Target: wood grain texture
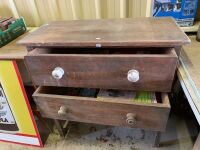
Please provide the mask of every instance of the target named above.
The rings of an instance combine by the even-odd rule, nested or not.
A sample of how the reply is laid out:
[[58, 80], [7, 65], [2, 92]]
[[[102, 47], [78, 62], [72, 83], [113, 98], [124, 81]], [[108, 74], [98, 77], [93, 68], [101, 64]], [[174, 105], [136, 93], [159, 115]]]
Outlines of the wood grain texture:
[[[168, 92], [171, 90], [171, 86], [173, 79], [176, 67], [177, 61], [177, 56], [173, 48], [169, 54], [134, 54], [120, 55], [122, 54], [113, 55], [79, 54], [30, 54], [25, 57], [26, 62], [29, 68], [34, 84], [42, 86], [54, 86], [77, 87], [102, 88], [106, 89], [139, 90], [153, 91]], [[140, 77], [139, 81], [133, 83], [127, 80], [127, 74], [130, 69], [135, 69], [139, 71]], [[56, 67], [60, 67], [64, 69], [65, 72], [63, 77], [59, 80], [52, 77], [52, 72]]]
[[23, 45], [35, 47], [96, 47], [96, 44], [100, 44], [100, 47], [153, 47], [169, 47], [178, 46], [189, 43], [190, 41], [183, 31], [178, 27], [172, 18], [134, 18], [136, 19], [128, 18], [124, 19], [97, 20], [91, 20], [83, 21], [79, 20], [75, 21], [61, 21], [53, 22], [44, 25], [39, 29], [25, 38], [18, 42]]
[[[73, 96], [68, 96], [48, 94], [40, 93], [41, 88], [39, 88], [33, 95], [35, 101], [38, 107], [40, 108], [41, 114], [45, 117], [49, 118], [65, 120], [82, 122], [93, 123], [108, 125], [122, 126], [127, 127], [140, 128], [153, 130], [158, 131], [164, 131], [166, 126], [170, 109], [170, 106], [167, 94], [162, 94], [163, 103], [151, 104], [138, 103], [126, 100], [112, 100], [104, 98], [93, 98]], [[130, 125], [126, 123], [126, 115], [130, 113], [136, 114], [136, 121], [134, 125]], [[58, 111], [62, 105], [68, 109], [66, 115], [58, 115]]]

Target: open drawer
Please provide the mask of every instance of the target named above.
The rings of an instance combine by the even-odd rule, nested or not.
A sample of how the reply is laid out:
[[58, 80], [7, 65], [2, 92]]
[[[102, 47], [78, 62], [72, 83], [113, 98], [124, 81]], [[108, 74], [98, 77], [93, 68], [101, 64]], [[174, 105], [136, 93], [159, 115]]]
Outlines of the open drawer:
[[34, 84], [41, 86], [53, 86], [76, 87], [101, 88], [106, 89], [138, 90], [165, 92], [170, 92], [175, 71], [177, 64], [177, 56], [175, 50], [172, 48], [126, 48], [122, 49], [118, 48], [110, 49], [82, 49], [50, 48], [36, 48], [28, 53], [25, 59], [33, 80]]
[[71, 96], [66, 95], [68, 88], [60, 87], [61, 88], [51, 87], [39, 87], [33, 95], [35, 101], [41, 113], [45, 117], [55, 119], [83, 122], [100, 124], [118, 126], [119, 126], [148, 129], [158, 131], [164, 131], [167, 123], [168, 117], [170, 110], [170, 106], [168, 97], [166, 93], [157, 93], [156, 96], [158, 103], [142, 103], [131, 101], [127, 99], [107, 98], [86, 97], [82, 97], [77, 95]]

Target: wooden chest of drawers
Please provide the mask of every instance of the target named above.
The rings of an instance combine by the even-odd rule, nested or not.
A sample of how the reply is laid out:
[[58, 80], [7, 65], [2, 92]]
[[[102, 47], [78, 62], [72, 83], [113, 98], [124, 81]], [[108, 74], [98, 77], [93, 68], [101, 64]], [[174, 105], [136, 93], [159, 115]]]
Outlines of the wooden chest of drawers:
[[[30, 72], [33, 82], [38, 88], [33, 95], [36, 103], [40, 109], [43, 116], [54, 119], [75, 121], [92, 123], [121, 126], [139, 128], [149, 129], [157, 131], [164, 131], [167, 121], [170, 109], [169, 99], [166, 92], [170, 92], [177, 64], [179, 53], [182, 45], [190, 42], [186, 35], [183, 33], [171, 18], [164, 18], [160, 19], [150, 18], [137, 18], [135, 19], [92, 20], [88, 21], [72, 21], [54, 22], [44, 25], [39, 29], [26, 37], [19, 43], [27, 46], [28, 54], [25, 58], [27, 66]], [[125, 99], [121, 100], [104, 98], [102, 99], [88, 97], [74, 96], [68, 96], [65, 92], [69, 87], [78, 88], [119, 89], [117, 90], [152, 91], [156, 92], [159, 103], [153, 104], [138, 103]]]

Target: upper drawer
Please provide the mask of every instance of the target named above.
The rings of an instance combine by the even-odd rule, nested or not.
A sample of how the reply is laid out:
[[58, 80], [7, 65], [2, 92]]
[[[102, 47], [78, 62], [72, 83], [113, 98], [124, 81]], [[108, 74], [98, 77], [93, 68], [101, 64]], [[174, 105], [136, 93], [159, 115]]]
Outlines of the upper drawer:
[[96, 88], [113, 89], [136, 90], [157, 91], [164, 92], [168, 92], [170, 91], [177, 63], [177, 56], [173, 48], [163, 49], [159, 48], [145, 49], [112, 49], [108, 50], [100, 49], [86, 49], [79, 51], [79, 49], [71, 49], [71, 51], [64, 49], [37, 48], [28, 53], [28, 54], [25, 58], [27, 64], [33, 80], [34, 84], [42, 86], [54, 86], [77, 87], [85, 87]]

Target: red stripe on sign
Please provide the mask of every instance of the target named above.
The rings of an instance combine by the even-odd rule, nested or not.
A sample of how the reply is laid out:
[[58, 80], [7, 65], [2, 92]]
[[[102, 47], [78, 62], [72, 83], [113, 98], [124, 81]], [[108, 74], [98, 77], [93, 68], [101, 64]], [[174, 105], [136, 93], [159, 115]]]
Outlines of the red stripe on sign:
[[20, 74], [16, 63], [15, 61], [12, 61], [15, 69], [16, 75], [17, 75], [20, 86], [23, 93], [24, 98], [29, 111], [29, 115], [30, 115], [32, 122], [34, 126], [35, 132], [36, 130], [37, 137], [39, 140], [40, 146], [43, 147], [42, 141], [41, 140], [40, 135], [38, 131], [36, 123], [33, 116], [32, 110], [27, 97], [24, 87]]

